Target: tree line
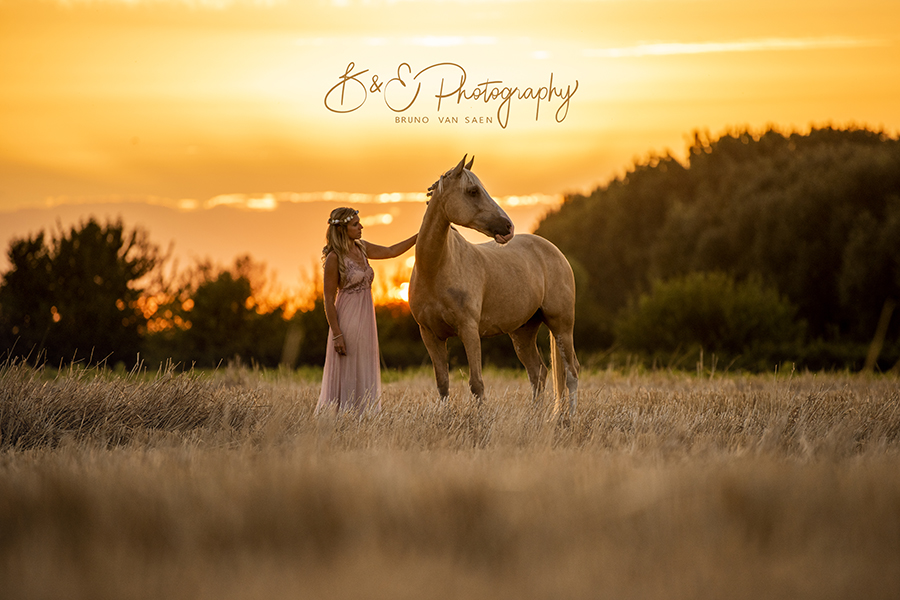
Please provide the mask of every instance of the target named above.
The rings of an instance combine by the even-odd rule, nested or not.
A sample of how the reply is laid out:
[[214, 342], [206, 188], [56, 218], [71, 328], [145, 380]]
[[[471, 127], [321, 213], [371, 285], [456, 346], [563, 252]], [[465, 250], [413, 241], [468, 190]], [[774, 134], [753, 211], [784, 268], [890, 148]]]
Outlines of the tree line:
[[[891, 368], [900, 358], [900, 319], [890, 317], [900, 295], [900, 143], [897, 138], [867, 128], [813, 128], [808, 134], [736, 130], [715, 138], [695, 131], [685, 163], [669, 155], [652, 155], [635, 165], [629, 172], [588, 195], [572, 195], [540, 224], [536, 232], [556, 243], [574, 265], [579, 278], [578, 347], [590, 351], [618, 345], [671, 360], [679, 340], [681, 350], [700, 344], [751, 365], [789, 359], [812, 368], [861, 368], [877, 334], [883, 339], [878, 368]], [[727, 296], [769, 293], [768, 308], [782, 315], [777, 323], [758, 323], [738, 346], [729, 334], [715, 318], [682, 329], [681, 338], [660, 345], [659, 327], [678, 328], [700, 315], [724, 315]], [[751, 345], [764, 346], [767, 339], [777, 342], [753, 357], [743, 353]], [[761, 314], [735, 315], [734, 319], [757, 319]], [[651, 310], [653, 303], [669, 305], [667, 311]], [[697, 274], [719, 274], [715, 277], [697, 278]], [[693, 297], [689, 311], [684, 304]]]
[[[767, 369], [786, 360], [811, 369], [875, 367], [887, 371], [900, 361], [900, 320], [892, 313], [900, 294], [900, 141], [884, 133], [865, 129], [816, 128], [806, 134], [736, 129], [717, 138], [695, 131], [684, 162], [666, 153], [637, 161], [628, 172], [587, 195], [571, 195], [539, 224], [536, 233], [550, 239], [566, 254], [577, 276], [576, 346], [586, 365], [592, 356], [627, 353], [659, 365], [689, 366], [695, 355], [705, 352], [736, 368]], [[272, 304], [264, 267], [245, 256], [224, 268], [205, 261], [173, 274], [169, 254], [150, 241], [148, 232], [116, 221], [103, 223], [90, 219], [74, 227], [13, 240], [7, 251], [11, 268], [0, 279], [0, 353], [54, 365], [77, 361], [133, 364], [172, 360], [187, 366], [212, 367], [233, 359], [268, 367], [323, 364], [327, 332], [320, 287], [309, 309], [292, 312], [286, 302]], [[404, 303], [376, 307], [383, 366], [393, 368], [430, 364], [416, 325]], [[485, 362], [500, 366], [518, 365], [510, 340], [503, 336], [484, 341]], [[452, 363], [465, 364], [461, 344], [450, 343]]]
[[[139, 227], [129, 228], [120, 220], [103, 223], [91, 218], [73, 227], [12, 240], [7, 251], [10, 266], [0, 281], [0, 360], [23, 359], [37, 365], [63, 366], [73, 363], [119, 365], [156, 365], [169, 361], [188, 367], [213, 368], [232, 360], [267, 367], [323, 364], [328, 331], [320, 284], [316, 288], [312, 306], [304, 310], [291, 310], [289, 300], [275, 300], [263, 265], [244, 255], [225, 268], [204, 260], [183, 271], [175, 272], [169, 254], [150, 241], [148, 232]], [[422, 365], [428, 360], [415, 323], [404, 303], [375, 307], [380, 327], [383, 365], [396, 368]]]

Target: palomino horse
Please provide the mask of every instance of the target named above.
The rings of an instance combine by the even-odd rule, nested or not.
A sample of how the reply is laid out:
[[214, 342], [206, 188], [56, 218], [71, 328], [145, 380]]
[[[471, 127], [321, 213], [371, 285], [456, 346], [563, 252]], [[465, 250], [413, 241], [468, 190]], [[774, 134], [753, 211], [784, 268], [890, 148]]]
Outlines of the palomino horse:
[[[467, 165], [464, 158], [456, 167], [442, 176], [430, 189], [431, 196], [417, 239], [415, 265], [410, 279], [409, 305], [432, 361], [439, 394], [443, 399], [449, 397], [449, 369], [446, 339], [459, 335], [464, 346], [470, 370], [469, 384], [472, 394], [480, 400], [484, 395], [482, 372], [481, 338], [507, 333], [512, 339], [517, 355], [526, 368], [536, 402], [542, 392], [548, 371], [537, 348], [536, 339], [540, 324], [545, 322], [551, 333], [551, 361], [556, 398], [554, 412], [558, 413], [567, 391], [570, 414], [575, 414], [579, 365], [575, 354], [573, 341], [575, 286], [572, 269], [563, 254], [550, 242], [538, 236], [525, 234], [513, 235], [514, 229], [510, 219], [491, 197], [471, 170], [474, 158]], [[451, 224], [472, 228], [495, 240], [477, 245], [467, 241]]]

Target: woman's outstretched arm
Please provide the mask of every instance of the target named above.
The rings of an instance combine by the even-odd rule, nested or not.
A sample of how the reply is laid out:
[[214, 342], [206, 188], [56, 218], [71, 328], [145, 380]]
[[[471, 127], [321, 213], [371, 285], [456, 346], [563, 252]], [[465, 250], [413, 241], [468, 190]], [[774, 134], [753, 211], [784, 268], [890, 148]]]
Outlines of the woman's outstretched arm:
[[382, 246], [366, 241], [365, 244], [367, 257], [371, 259], [385, 259], [394, 258], [403, 254], [415, 245], [418, 233], [407, 239], [390, 246]]

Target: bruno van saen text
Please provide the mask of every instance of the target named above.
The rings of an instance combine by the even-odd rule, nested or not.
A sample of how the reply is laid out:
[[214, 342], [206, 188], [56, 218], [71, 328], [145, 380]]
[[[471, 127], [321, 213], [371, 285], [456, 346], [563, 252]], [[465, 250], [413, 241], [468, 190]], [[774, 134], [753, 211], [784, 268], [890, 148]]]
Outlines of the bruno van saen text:
[[[419, 99], [424, 86], [435, 86], [436, 111], [441, 111], [442, 102], [455, 100], [458, 106], [465, 101], [497, 105], [497, 121], [503, 129], [507, 127], [513, 101], [532, 100], [535, 106], [535, 121], [539, 118], [541, 102], [552, 102], [555, 97], [562, 101], [555, 111], [555, 122], [562, 123], [568, 114], [570, 100], [578, 89], [578, 80], [564, 88], [554, 86], [552, 72], [547, 86], [521, 88], [502, 85], [502, 80], [487, 80], [466, 88], [466, 70], [458, 64], [446, 62], [433, 64], [413, 74], [410, 65], [404, 62], [399, 65], [396, 76], [385, 81], [373, 74], [368, 84], [359, 78], [370, 71], [366, 69], [354, 73], [355, 63], [350, 62], [338, 82], [325, 95], [324, 102], [327, 109], [337, 113], [348, 113], [356, 111], [364, 105], [370, 94], [381, 93], [386, 105], [394, 112], [403, 113], [412, 108]], [[397, 122], [423, 122], [419, 117], [397, 117]], [[491, 118], [466, 117], [465, 122], [490, 122]], [[440, 122], [458, 122], [457, 117], [439, 117]]]

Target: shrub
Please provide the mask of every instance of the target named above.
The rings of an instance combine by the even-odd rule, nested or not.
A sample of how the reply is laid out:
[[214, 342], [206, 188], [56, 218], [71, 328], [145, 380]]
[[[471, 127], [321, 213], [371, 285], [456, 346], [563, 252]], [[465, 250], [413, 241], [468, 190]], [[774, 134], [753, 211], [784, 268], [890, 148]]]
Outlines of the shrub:
[[773, 288], [764, 286], [760, 280], [752, 278], [738, 283], [729, 275], [719, 272], [706, 273], [696, 272], [679, 278], [655, 282], [651, 293], [642, 295], [637, 302], [620, 313], [615, 325], [617, 340], [624, 348], [644, 353], [654, 358], [671, 357], [677, 353], [699, 348], [727, 359], [742, 359], [741, 364], [748, 366], [753, 363], [787, 360], [803, 333], [804, 324], [795, 319], [796, 309]]

